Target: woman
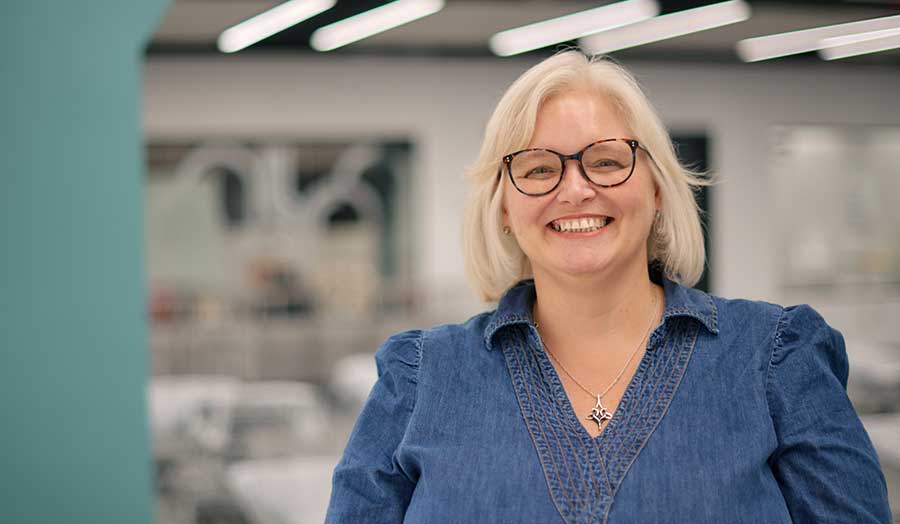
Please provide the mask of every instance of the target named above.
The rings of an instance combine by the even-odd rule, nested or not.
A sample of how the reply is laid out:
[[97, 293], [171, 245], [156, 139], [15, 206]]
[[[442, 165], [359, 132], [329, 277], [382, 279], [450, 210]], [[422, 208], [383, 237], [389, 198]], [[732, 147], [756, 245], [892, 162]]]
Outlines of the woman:
[[459, 324], [401, 333], [389, 338], [376, 354], [380, 376], [362, 412], [335, 473], [327, 522], [703, 523], [890, 522], [885, 483], [876, 454], [845, 393], [848, 366], [842, 337], [808, 306], [791, 307], [714, 297], [690, 288], [700, 277], [705, 257], [701, 228], [691, 188], [704, 182], [679, 165], [666, 130], [632, 77], [618, 65], [570, 51], [559, 54], [526, 71], [506, 92], [490, 120], [479, 159], [470, 172], [472, 184], [464, 234], [467, 268], [485, 300], [499, 300], [498, 308]]

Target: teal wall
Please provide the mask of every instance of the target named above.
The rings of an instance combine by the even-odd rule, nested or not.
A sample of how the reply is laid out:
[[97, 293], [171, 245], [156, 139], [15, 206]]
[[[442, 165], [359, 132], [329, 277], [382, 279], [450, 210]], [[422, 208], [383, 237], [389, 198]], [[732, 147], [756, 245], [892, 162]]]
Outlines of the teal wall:
[[167, 0], [4, 1], [0, 10], [0, 352], [0, 523], [137, 524], [152, 522], [152, 474], [144, 388], [149, 370], [146, 344], [143, 219], [143, 162], [140, 115], [140, 95], [143, 46], [161, 16]]

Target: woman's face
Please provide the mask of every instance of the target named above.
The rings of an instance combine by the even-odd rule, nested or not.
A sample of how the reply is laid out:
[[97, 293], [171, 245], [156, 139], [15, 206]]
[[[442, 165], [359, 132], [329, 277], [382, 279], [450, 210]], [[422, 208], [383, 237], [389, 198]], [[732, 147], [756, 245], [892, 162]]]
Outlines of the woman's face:
[[[563, 180], [552, 193], [542, 196], [527, 196], [515, 190], [504, 168], [503, 219], [531, 263], [536, 276], [542, 273], [561, 273], [573, 276], [602, 272], [608, 275], [619, 274], [636, 264], [647, 266], [646, 243], [659, 201], [649, 166], [650, 158], [638, 148], [635, 168], [631, 178], [621, 185], [605, 188], [593, 185], [583, 177], [577, 160], [571, 159], [566, 162]], [[572, 154], [599, 140], [609, 138], [634, 138], [610, 102], [601, 96], [584, 91], [568, 91], [547, 100], [539, 110], [533, 137], [528, 147], [545, 148], [565, 154]], [[550, 226], [562, 220], [591, 217], [602, 222], [604, 216], [609, 218], [605, 226], [597, 230], [580, 232], [560, 232]]]

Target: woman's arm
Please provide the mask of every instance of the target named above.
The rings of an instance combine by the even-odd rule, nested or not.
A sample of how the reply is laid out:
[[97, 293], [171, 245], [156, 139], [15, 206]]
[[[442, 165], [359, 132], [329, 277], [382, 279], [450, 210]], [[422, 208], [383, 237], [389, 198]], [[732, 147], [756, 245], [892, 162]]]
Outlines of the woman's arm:
[[885, 480], [875, 451], [846, 393], [848, 362], [842, 334], [826, 324], [820, 315], [808, 305], [785, 308], [778, 323], [768, 372], [767, 397], [778, 441], [778, 448], [770, 458], [770, 464], [795, 523], [891, 523]]
[[415, 486], [417, 473], [404, 468], [397, 456], [397, 449], [404, 435], [415, 404], [417, 372], [421, 353], [422, 331], [408, 331], [390, 337], [375, 354], [378, 371], [378, 378], [355, 424], [342, 458], [334, 471], [332, 492], [326, 519], [327, 524], [358, 523], [401, 523]]

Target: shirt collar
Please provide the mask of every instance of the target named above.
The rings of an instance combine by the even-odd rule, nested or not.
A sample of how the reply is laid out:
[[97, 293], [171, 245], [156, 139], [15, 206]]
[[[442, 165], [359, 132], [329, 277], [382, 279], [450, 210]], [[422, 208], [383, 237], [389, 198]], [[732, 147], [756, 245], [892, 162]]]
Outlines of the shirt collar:
[[[697, 320], [712, 334], [718, 334], [717, 309], [710, 295], [702, 291], [687, 287], [657, 274], [652, 276], [653, 280], [662, 284], [665, 296], [665, 308], [661, 322], [665, 324], [671, 317], [688, 317]], [[508, 290], [500, 300], [485, 330], [484, 339], [485, 347], [489, 350], [493, 349], [493, 337], [501, 330], [510, 326], [521, 324], [533, 326], [532, 309], [536, 294], [533, 279], [528, 279], [519, 282]]]

